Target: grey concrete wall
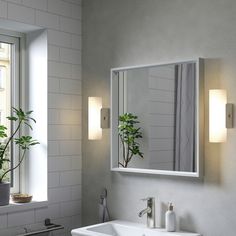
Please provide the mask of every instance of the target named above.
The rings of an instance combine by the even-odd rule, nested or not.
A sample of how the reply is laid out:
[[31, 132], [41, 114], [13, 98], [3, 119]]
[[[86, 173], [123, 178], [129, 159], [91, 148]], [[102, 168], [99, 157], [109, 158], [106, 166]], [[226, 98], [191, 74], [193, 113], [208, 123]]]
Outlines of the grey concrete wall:
[[[139, 219], [137, 213], [146, 205], [138, 199], [148, 196], [155, 196], [157, 200], [157, 224], [162, 225], [166, 203], [170, 200], [174, 203], [179, 225], [182, 229], [199, 232], [206, 236], [235, 236], [236, 210], [236, 159], [235, 155], [236, 137], [236, 129], [229, 129], [227, 143], [219, 144], [212, 144], [208, 142], [208, 89], [213, 88], [223, 88], [228, 90], [228, 102], [236, 103], [236, 78], [236, 1], [232, 0], [144, 0], [85, 0], [83, 5], [83, 115], [83, 224], [89, 224], [97, 222], [98, 197], [103, 186], [108, 187], [108, 201], [110, 212], [113, 218], [145, 223], [145, 218]], [[205, 63], [205, 150], [204, 165], [205, 177], [201, 180], [186, 178], [110, 173], [110, 150], [109, 131], [103, 132], [103, 139], [99, 141], [87, 141], [87, 96], [102, 96], [105, 107], [109, 106], [110, 92], [110, 68], [115, 67], [175, 61], [197, 57], [206, 58]]]

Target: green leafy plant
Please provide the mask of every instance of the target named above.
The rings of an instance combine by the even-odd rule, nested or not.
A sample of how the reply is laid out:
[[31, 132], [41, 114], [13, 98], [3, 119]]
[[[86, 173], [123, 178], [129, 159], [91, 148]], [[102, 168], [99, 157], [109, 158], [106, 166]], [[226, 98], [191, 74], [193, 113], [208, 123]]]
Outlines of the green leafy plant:
[[143, 158], [143, 154], [140, 150], [139, 144], [136, 140], [140, 138], [142, 138], [142, 134], [140, 130], [140, 127], [136, 127], [135, 128], [136, 124], [140, 123], [137, 119], [139, 118], [131, 113], [126, 113], [124, 114], [119, 116], [119, 120], [118, 133], [122, 144], [123, 150], [123, 163], [119, 160], [119, 165], [125, 168], [127, 168], [128, 164], [131, 160], [133, 156], [138, 156], [142, 158]]
[[[20, 134], [20, 129], [21, 131], [22, 126], [28, 126], [32, 131], [32, 125], [31, 127], [30, 123], [32, 120], [35, 124], [36, 123], [35, 119], [31, 117], [31, 115], [33, 111], [24, 112], [21, 108], [19, 110], [15, 108], [11, 108], [13, 109], [13, 115], [6, 118], [9, 120], [16, 123], [15, 128], [15, 129], [10, 136], [11, 137], [7, 137], [7, 129], [4, 125], [0, 125], [0, 184], [4, 179], [8, 173], [13, 171], [20, 166], [25, 157], [27, 151], [30, 147], [40, 143], [36, 140], [35, 140], [30, 136], [25, 136]], [[13, 142], [17, 145], [18, 145], [21, 151], [21, 155], [20, 155], [18, 164], [14, 166], [13, 166], [9, 164], [11, 161], [9, 155], [9, 150], [10, 146]], [[8, 163], [8, 165], [5, 164]]]

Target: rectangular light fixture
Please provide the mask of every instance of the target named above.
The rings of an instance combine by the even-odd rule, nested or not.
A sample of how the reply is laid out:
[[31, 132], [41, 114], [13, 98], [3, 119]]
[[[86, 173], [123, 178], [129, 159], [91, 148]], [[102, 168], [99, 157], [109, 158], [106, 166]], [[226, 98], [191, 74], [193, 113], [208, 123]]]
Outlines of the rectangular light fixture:
[[214, 89], [213, 90], [209, 90], [209, 141], [214, 143], [225, 142], [227, 138], [227, 128], [232, 128], [233, 126], [233, 104], [227, 104], [227, 95], [226, 90]]
[[102, 98], [100, 97], [89, 97], [88, 100], [88, 139], [91, 140], [98, 140], [102, 138], [101, 118], [102, 100]]

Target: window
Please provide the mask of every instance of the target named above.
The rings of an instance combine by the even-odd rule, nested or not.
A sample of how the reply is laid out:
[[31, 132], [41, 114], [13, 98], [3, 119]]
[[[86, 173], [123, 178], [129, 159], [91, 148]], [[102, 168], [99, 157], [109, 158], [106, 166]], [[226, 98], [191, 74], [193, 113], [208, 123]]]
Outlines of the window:
[[[39, 206], [42, 206], [48, 200], [48, 171], [47, 167], [48, 161], [48, 137], [47, 139], [48, 121], [47, 119], [48, 115], [48, 92], [47, 88], [48, 80], [48, 58], [47, 54], [48, 50], [47, 37], [47, 30], [42, 29], [38, 29], [38, 27], [30, 26], [33, 31], [21, 32], [20, 33], [18, 28], [25, 29], [25, 24], [19, 23], [19, 27], [14, 24], [12, 25], [11, 30], [5, 30], [8, 26], [8, 24], [4, 25], [4, 21], [1, 25], [3, 25], [5, 29], [0, 29], [0, 51], [5, 51], [4, 46], [8, 45], [9, 51], [8, 59], [9, 67], [9, 73], [8, 80], [10, 83], [10, 91], [8, 100], [10, 104], [9, 109], [11, 106], [16, 107], [21, 107], [24, 111], [33, 110], [33, 116], [37, 121], [37, 123], [33, 125], [33, 130], [27, 129], [28, 128], [21, 130], [26, 135], [30, 135], [39, 141], [41, 145], [36, 145], [27, 152], [27, 156], [22, 164], [20, 169], [17, 169], [18, 172], [14, 171], [14, 175], [8, 177], [12, 184], [11, 192], [19, 192], [31, 194], [36, 205], [40, 202]], [[13, 146], [9, 151], [13, 162], [18, 163], [19, 155], [19, 150]], [[5, 90], [4, 84], [7, 78], [4, 74], [2, 77], [2, 86]], [[0, 55], [0, 63], [6, 61]], [[0, 119], [5, 119], [5, 115], [2, 114]], [[7, 125], [12, 128], [13, 123]], [[0, 107], [1, 113], [5, 111]], [[0, 90], [0, 94], [4, 94]]]
[[[13, 126], [14, 124], [5, 118], [11, 115], [12, 109], [10, 108], [14, 107], [19, 108], [20, 102], [20, 88], [19, 77], [20, 79], [19, 72], [19, 46], [20, 48], [19, 38], [10, 36], [2, 35], [0, 33], [0, 124], [5, 125], [8, 129], [8, 137], [13, 132], [14, 128]], [[6, 176], [6, 180], [11, 181], [11, 192], [19, 192], [19, 167], [14, 172]], [[18, 164], [19, 150], [15, 145], [11, 145], [8, 151], [9, 159], [12, 161], [8, 164], [5, 165], [10, 165], [15, 166], [16, 162]]]

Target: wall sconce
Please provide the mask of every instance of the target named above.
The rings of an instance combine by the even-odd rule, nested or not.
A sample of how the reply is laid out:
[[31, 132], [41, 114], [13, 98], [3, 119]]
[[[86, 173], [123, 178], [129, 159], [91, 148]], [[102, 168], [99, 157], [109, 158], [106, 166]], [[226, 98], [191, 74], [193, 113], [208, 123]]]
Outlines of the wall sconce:
[[88, 139], [91, 140], [98, 140], [102, 138], [102, 129], [109, 128], [110, 124], [109, 123], [109, 108], [102, 108], [102, 98], [100, 97], [89, 97], [88, 100]]
[[227, 128], [232, 128], [233, 126], [233, 104], [227, 104], [227, 95], [226, 90], [214, 89], [213, 90], [209, 90], [209, 142], [217, 143], [221, 142], [225, 142], [227, 138]]

